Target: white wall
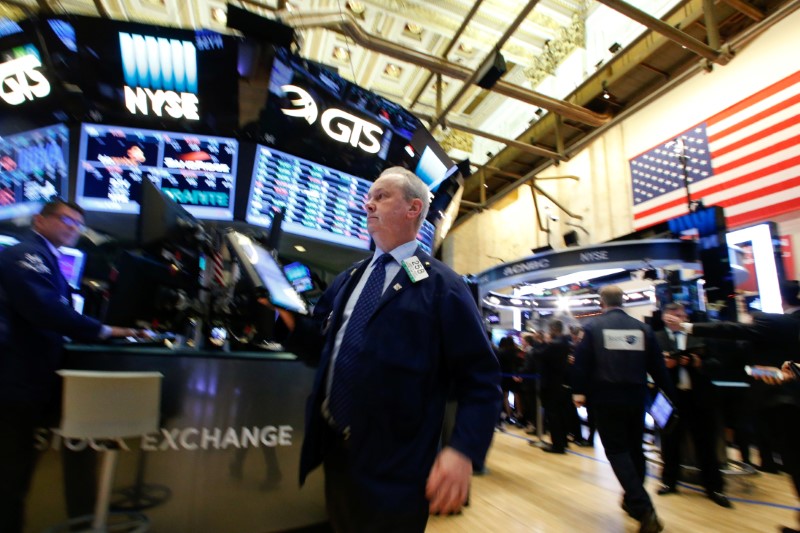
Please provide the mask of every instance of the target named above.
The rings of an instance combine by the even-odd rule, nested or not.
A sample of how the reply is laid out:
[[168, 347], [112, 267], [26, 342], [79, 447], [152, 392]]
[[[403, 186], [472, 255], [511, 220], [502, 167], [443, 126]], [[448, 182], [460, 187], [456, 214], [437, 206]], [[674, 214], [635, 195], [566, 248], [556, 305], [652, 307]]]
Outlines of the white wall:
[[[540, 176], [576, 175], [580, 180], [541, 181], [540, 185], [569, 210], [583, 217], [579, 223], [591, 233], [589, 237], [579, 231], [582, 244], [601, 242], [633, 231], [631, 200], [631, 181], [628, 160], [764, 88], [790, 75], [800, 69], [796, 56], [800, 46], [800, 12], [794, 12], [737, 53], [728, 65], [714, 67], [712, 72], [701, 72], [656, 101], [610, 129], [569, 161], [547, 169]], [[475, 273], [498, 264], [490, 255], [508, 261], [530, 255], [530, 249], [546, 244], [546, 236], [535, 228], [535, 216], [529, 188], [521, 186], [517, 195], [473, 217], [453, 230], [445, 241], [444, 256], [457, 272]], [[790, 234], [796, 246], [800, 247], [800, 214], [788, 214], [777, 218], [781, 232]], [[554, 247], [564, 246], [560, 236], [570, 228], [562, 223], [568, 218], [561, 212], [561, 220], [553, 231]], [[540, 195], [540, 206], [549, 202]], [[786, 273], [791, 277], [798, 277], [795, 273]]]

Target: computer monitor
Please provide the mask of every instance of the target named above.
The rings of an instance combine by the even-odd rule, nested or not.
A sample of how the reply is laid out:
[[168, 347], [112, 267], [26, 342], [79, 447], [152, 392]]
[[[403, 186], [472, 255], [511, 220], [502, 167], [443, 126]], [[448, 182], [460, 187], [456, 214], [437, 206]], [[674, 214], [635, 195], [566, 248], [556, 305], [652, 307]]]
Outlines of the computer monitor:
[[75, 248], [67, 247], [61, 247], [59, 250], [61, 254], [58, 259], [60, 270], [71, 287], [76, 290], [80, 289], [80, 284], [83, 272], [85, 266], [86, 254], [82, 251]]
[[310, 270], [304, 264], [297, 262], [293, 262], [283, 267], [284, 274], [291, 283], [297, 292], [301, 293], [309, 291], [313, 289], [314, 285]]
[[425, 219], [416, 237], [417, 241], [424, 251], [429, 254], [433, 254], [433, 248], [436, 229], [434, 225], [429, 221]]
[[137, 241], [140, 246], [147, 247], [162, 244], [184, 245], [199, 244], [203, 237], [204, 231], [201, 224], [169, 195], [148, 180], [143, 180], [141, 190], [141, 209], [137, 224]]
[[199, 219], [232, 221], [238, 148], [238, 141], [231, 138], [85, 123], [81, 128], [78, 171], [76, 185], [76, 202], [88, 211], [138, 214], [142, 183], [150, 181]]
[[240, 264], [244, 276], [257, 292], [263, 292], [274, 306], [301, 314], [309, 314], [309, 306], [287, 278], [280, 264], [267, 249], [245, 235], [235, 231], [230, 231], [224, 236], [232, 254]]
[[282, 231], [288, 234], [303, 236], [334, 244], [365, 250], [369, 249], [370, 239], [366, 224], [366, 215], [363, 206], [371, 185], [370, 181], [264, 146], [259, 146], [257, 150], [248, 199], [245, 219], [248, 223], [269, 228], [278, 212], [283, 209]]
[[51, 126], [0, 137], [0, 220], [29, 216], [39, 212], [43, 204], [55, 196], [67, 197], [67, 190], [69, 150], [69, 131], [62, 123]]

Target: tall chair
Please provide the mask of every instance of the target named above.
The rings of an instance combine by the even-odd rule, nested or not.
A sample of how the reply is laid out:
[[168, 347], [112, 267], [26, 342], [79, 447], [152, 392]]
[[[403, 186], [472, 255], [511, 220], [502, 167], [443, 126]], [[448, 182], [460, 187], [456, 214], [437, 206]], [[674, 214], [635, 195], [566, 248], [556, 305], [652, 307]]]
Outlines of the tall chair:
[[[57, 373], [63, 377], [63, 399], [61, 423], [58, 432], [63, 438], [103, 440], [102, 463], [100, 469], [98, 490], [94, 514], [76, 518], [48, 529], [49, 533], [68, 531], [96, 532], [123, 531], [130, 533], [140, 533], [149, 530], [149, 519], [141, 513], [110, 513], [109, 508], [113, 482], [119, 452], [116, 439], [141, 436], [158, 430], [161, 394], [161, 382], [163, 375], [158, 372], [126, 372], [61, 370]], [[112, 516], [113, 524], [108, 521]]]

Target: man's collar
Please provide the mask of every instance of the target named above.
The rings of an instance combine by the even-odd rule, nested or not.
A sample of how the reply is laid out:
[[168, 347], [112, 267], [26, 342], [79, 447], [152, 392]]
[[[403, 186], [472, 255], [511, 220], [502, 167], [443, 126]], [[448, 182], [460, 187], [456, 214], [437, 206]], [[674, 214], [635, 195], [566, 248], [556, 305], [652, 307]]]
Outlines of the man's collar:
[[33, 233], [40, 237], [44, 241], [51, 252], [57, 259], [62, 255], [59, 249], [52, 244], [49, 240], [37, 231], [33, 230]]
[[376, 247], [376, 251], [370, 262], [371, 264], [379, 256], [385, 253], [391, 254], [395, 261], [402, 264], [402, 261], [411, 257], [415, 254], [418, 244], [416, 240], [413, 240], [396, 247], [393, 250], [386, 252]]

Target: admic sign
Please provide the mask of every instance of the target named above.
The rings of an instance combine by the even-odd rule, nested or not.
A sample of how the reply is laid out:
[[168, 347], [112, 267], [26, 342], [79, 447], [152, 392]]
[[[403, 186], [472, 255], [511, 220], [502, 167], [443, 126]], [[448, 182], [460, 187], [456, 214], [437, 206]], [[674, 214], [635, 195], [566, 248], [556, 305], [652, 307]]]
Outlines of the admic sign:
[[32, 101], [37, 98], [43, 98], [49, 95], [51, 90], [50, 84], [41, 71], [42, 63], [37, 49], [31, 45], [11, 49], [10, 54], [11, 59], [0, 63], [0, 97], [8, 104], [14, 106], [19, 105], [27, 101]]
[[148, 115], [152, 113], [160, 118], [165, 114], [175, 119], [199, 120], [198, 107], [198, 80], [196, 48], [192, 42], [119, 32], [119, 38], [125, 84], [124, 90], [125, 104], [130, 113]]
[[[379, 152], [381, 148], [380, 138], [384, 130], [378, 126], [342, 110], [331, 108], [324, 111], [320, 118], [321, 127], [330, 138], [342, 143], [347, 143], [362, 150], [367, 153], [374, 154]], [[298, 96], [290, 102], [296, 107], [281, 110], [285, 115], [303, 118], [310, 124], [314, 124], [318, 117], [319, 112], [317, 104], [309, 93], [296, 85], [284, 85], [280, 88], [286, 93], [292, 93]]]

